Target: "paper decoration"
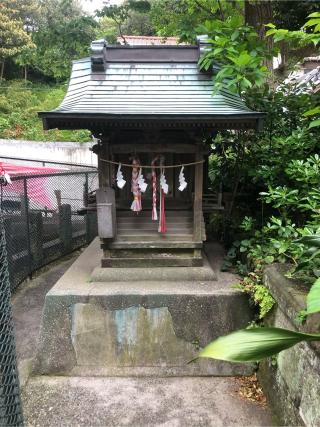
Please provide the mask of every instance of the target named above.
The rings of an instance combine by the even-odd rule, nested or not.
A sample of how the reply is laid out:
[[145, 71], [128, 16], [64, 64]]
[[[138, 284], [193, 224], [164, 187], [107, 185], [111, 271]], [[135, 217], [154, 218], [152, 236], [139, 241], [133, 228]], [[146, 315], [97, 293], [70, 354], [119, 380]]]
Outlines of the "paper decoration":
[[3, 185], [12, 184], [12, 182], [9, 174], [2, 169], [0, 172], [0, 183], [5, 184]]
[[121, 163], [119, 163], [118, 169], [116, 177], [117, 184], [118, 188], [122, 189], [125, 186], [126, 182], [123, 177], [123, 174], [121, 170]]
[[146, 183], [142, 173], [142, 169], [140, 168], [138, 179], [138, 184], [141, 192], [144, 193], [146, 191], [148, 184]]
[[160, 186], [164, 193], [164, 194], [168, 194], [169, 187], [166, 181], [166, 179], [163, 171], [161, 172], [160, 181]]
[[182, 166], [182, 167], [179, 174], [179, 184], [180, 184], [178, 188], [179, 191], [184, 191], [187, 186], [187, 181], [186, 183], [185, 177], [183, 172], [184, 170], [184, 166]]

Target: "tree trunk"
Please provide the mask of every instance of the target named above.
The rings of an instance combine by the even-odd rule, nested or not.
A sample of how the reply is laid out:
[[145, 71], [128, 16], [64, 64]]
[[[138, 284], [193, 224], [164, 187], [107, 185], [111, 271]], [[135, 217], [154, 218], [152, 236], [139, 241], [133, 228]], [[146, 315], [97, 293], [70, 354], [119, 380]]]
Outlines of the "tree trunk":
[[3, 59], [1, 63], [0, 74], [0, 81], [4, 80], [3, 79], [4, 74], [5, 60]]
[[24, 77], [25, 83], [27, 81], [28, 73], [28, 69], [26, 64], [24, 67]]
[[[273, 15], [272, 4], [270, 0], [245, 0], [245, 23], [253, 27], [258, 33], [260, 38], [266, 42], [268, 50], [271, 51], [273, 47], [273, 41], [272, 37], [265, 37], [266, 29], [265, 24], [272, 23], [273, 19]], [[271, 72], [273, 69], [273, 63], [272, 59], [266, 59], [265, 64]]]

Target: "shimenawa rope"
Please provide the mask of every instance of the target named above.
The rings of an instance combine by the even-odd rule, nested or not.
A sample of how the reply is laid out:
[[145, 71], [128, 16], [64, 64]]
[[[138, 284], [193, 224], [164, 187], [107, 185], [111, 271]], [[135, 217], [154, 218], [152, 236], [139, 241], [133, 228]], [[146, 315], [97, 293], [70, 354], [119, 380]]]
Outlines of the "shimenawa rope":
[[[151, 166], [153, 165], [139, 165], [140, 168], [147, 168], [151, 169], [154, 168], [161, 169], [178, 168], [189, 166], [200, 164], [205, 162], [205, 160], [201, 160], [199, 161], [198, 161], [190, 163], [185, 163], [173, 165], [162, 165], [164, 166], [157, 165]], [[135, 167], [131, 164], [128, 164], [120, 162], [116, 162], [111, 160], [101, 159], [100, 157], [100, 161], [112, 164], [117, 165], [121, 164], [121, 166], [133, 168], [131, 167]]]

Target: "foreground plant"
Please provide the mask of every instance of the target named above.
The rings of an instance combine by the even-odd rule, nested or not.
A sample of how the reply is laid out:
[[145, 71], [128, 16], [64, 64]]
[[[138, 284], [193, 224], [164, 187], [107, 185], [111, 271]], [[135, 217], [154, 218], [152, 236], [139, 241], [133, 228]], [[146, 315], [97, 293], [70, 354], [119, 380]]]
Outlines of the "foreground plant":
[[240, 363], [247, 362], [255, 362], [272, 356], [303, 341], [320, 341], [320, 334], [310, 334], [292, 331], [285, 329], [270, 327], [258, 327], [249, 329], [239, 330], [225, 336], [220, 337], [209, 344], [200, 352], [196, 359], [201, 358], [210, 358], [227, 361]]

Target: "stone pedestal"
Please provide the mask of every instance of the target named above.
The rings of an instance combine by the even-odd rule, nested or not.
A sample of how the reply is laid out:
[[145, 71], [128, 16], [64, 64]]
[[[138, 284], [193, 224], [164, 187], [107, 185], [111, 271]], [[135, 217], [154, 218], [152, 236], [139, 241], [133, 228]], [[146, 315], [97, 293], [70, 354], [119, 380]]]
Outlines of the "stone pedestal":
[[142, 376], [233, 375], [250, 374], [253, 366], [234, 364], [220, 361], [206, 360], [188, 364], [190, 360], [196, 356], [199, 350], [211, 340], [232, 330], [245, 327], [250, 319], [250, 312], [245, 295], [218, 281], [212, 280], [216, 277], [208, 264], [196, 269], [192, 267], [174, 268], [163, 269], [159, 277], [153, 270], [134, 269], [135, 279], [131, 281], [129, 269], [116, 268], [118, 276], [113, 275], [113, 269], [98, 269], [101, 255], [97, 238], [83, 253], [46, 296], [39, 344], [34, 367], [35, 372], [41, 374]]

